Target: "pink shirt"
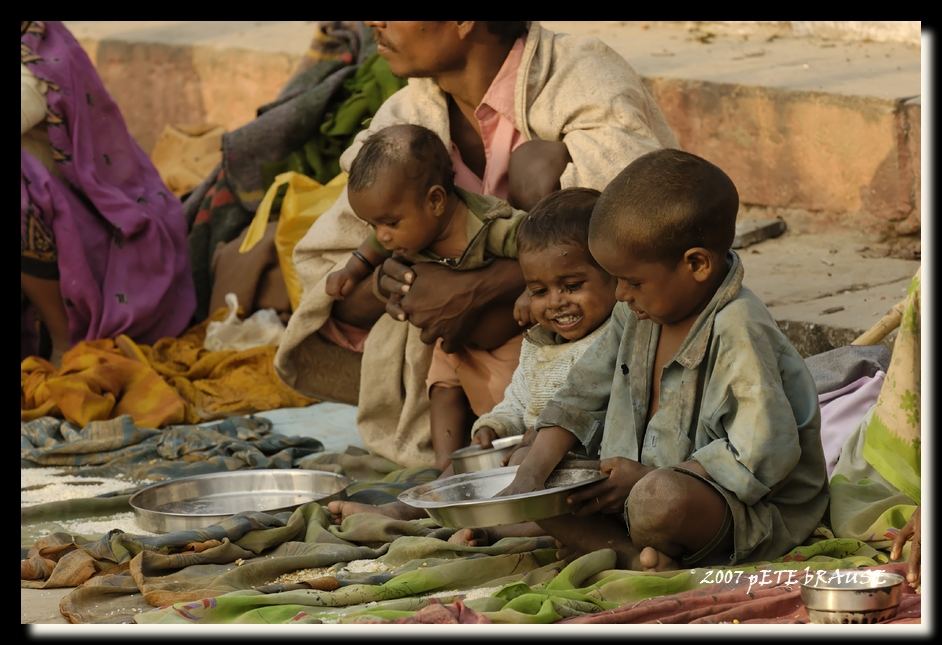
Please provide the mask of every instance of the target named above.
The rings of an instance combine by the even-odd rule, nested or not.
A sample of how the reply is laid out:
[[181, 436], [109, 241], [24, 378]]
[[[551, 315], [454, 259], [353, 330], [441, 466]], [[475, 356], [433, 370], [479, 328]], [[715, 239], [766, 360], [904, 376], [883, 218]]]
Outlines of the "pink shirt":
[[[522, 135], [515, 127], [514, 113], [516, 80], [524, 49], [524, 38], [518, 38], [474, 113], [479, 126], [485, 153], [484, 177], [479, 177], [465, 165], [456, 145], [452, 142], [450, 151], [455, 173], [455, 184], [471, 192], [508, 199], [508, 170], [511, 152], [525, 141]], [[362, 353], [368, 331], [342, 322], [330, 317], [319, 331], [322, 337], [341, 347]]]
[[450, 152], [455, 171], [455, 183], [463, 189], [480, 194], [491, 195], [506, 199], [508, 195], [508, 170], [511, 152], [524, 142], [523, 135], [516, 129], [514, 114], [516, 80], [524, 49], [524, 38], [518, 38], [474, 113], [484, 145], [485, 157], [484, 177], [479, 177], [465, 165], [456, 145], [452, 142]]

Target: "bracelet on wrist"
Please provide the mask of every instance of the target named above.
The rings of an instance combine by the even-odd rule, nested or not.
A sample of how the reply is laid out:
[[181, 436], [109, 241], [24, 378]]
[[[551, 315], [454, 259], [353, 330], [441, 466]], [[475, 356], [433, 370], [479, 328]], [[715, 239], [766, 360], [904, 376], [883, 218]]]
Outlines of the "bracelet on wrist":
[[375, 265], [371, 262], [358, 250], [353, 250], [352, 255], [366, 265], [369, 269], [371, 271], [375, 269]]

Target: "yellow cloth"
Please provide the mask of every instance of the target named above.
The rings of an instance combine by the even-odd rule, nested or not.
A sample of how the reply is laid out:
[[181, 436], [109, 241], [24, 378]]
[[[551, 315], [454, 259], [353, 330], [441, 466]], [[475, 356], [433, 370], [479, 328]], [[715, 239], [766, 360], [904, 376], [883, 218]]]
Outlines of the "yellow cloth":
[[169, 424], [180, 423], [186, 421], [186, 404], [177, 392], [147, 365], [124, 356], [111, 338], [92, 341], [83, 341], [64, 354], [61, 368], [57, 370], [50, 362], [35, 356], [28, 357], [21, 363], [21, 419], [25, 421], [48, 415], [62, 417], [82, 427], [93, 421], [113, 418], [125, 414], [131, 415], [137, 425], [151, 428]]
[[274, 243], [291, 305], [292, 310], [297, 310], [300, 300], [303, 286], [295, 268], [292, 257], [295, 246], [319, 216], [332, 206], [347, 184], [347, 173], [342, 172], [324, 185], [311, 178], [299, 173], [291, 171], [277, 176], [257, 209], [255, 217], [248, 227], [239, 253], [247, 253], [263, 239], [275, 198], [282, 186], [287, 186], [283, 199], [275, 233]]
[[41, 358], [28, 356], [21, 365], [21, 419], [25, 421], [47, 415], [60, 416], [83, 427], [91, 421], [109, 419], [124, 414], [130, 414], [137, 425], [154, 428], [177, 423], [198, 423], [228, 416], [278, 408], [307, 406], [315, 401], [292, 390], [277, 378], [273, 370], [274, 346], [265, 346], [242, 351], [209, 351], [201, 348], [209, 321], [225, 318], [226, 310], [221, 308], [205, 321], [187, 331], [179, 339], [165, 338], [150, 346], [137, 344], [128, 337], [81, 342], [66, 353], [60, 370]]
[[218, 166], [222, 159], [222, 137], [225, 131], [221, 126], [214, 124], [167, 124], [160, 135], [150, 156], [162, 179], [174, 195], [181, 197], [194, 189]]

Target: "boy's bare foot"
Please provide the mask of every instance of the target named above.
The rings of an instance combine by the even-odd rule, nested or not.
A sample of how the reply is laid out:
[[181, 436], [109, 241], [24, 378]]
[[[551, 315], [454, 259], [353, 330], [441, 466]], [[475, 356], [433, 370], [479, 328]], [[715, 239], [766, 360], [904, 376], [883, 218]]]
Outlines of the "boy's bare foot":
[[477, 528], [465, 528], [457, 530], [448, 540], [448, 543], [467, 546], [489, 546], [491, 542], [487, 529]]
[[654, 572], [661, 571], [676, 570], [678, 567], [675, 560], [650, 546], [643, 548], [638, 556], [638, 570]]
[[370, 513], [383, 515], [393, 519], [404, 520], [422, 519], [428, 516], [423, 510], [415, 508], [401, 502], [397, 501], [381, 505], [374, 505], [348, 501], [335, 500], [328, 503], [327, 508], [332, 516], [332, 520], [335, 524], [339, 524], [348, 517], [360, 513]]

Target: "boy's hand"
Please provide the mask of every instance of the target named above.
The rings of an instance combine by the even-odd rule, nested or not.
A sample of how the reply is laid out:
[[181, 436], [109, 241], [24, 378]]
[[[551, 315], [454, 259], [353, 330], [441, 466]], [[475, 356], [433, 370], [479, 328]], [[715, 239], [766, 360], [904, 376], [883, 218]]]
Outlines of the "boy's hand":
[[619, 513], [623, 511], [625, 502], [633, 486], [646, 474], [655, 468], [645, 466], [636, 461], [620, 457], [613, 457], [601, 461], [600, 470], [603, 474], [608, 475], [608, 479], [573, 492], [568, 498], [569, 503], [576, 507], [575, 515], [581, 517], [598, 513]]
[[486, 449], [492, 448], [492, 441], [497, 438], [497, 434], [494, 429], [485, 426], [478, 429], [475, 433], [471, 441], [476, 444], [481, 448]]
[[329, 296], [334, 299], [341, 300], [353, 290], [361, 280], [351, 274], [353, 273], [346, 268], [328, 274], [326, 282], [326, 291]]
[[921, 530], [920, 507], [916, 507], [909, 521], [899, 532], [894, 540], [890, 555], [891, 560], [896, 561], [901, 557], [903, 546], [911, 538], [912, 544], [908, 562], [907, 580], [917, 591], [920, 586], [921, 542]]
[[513, 316], [518, 325], [522, 327], [528, 327], [535, 322], [530, 311], [530, 296], [529, 291], [524, 290], [514, 303]]

